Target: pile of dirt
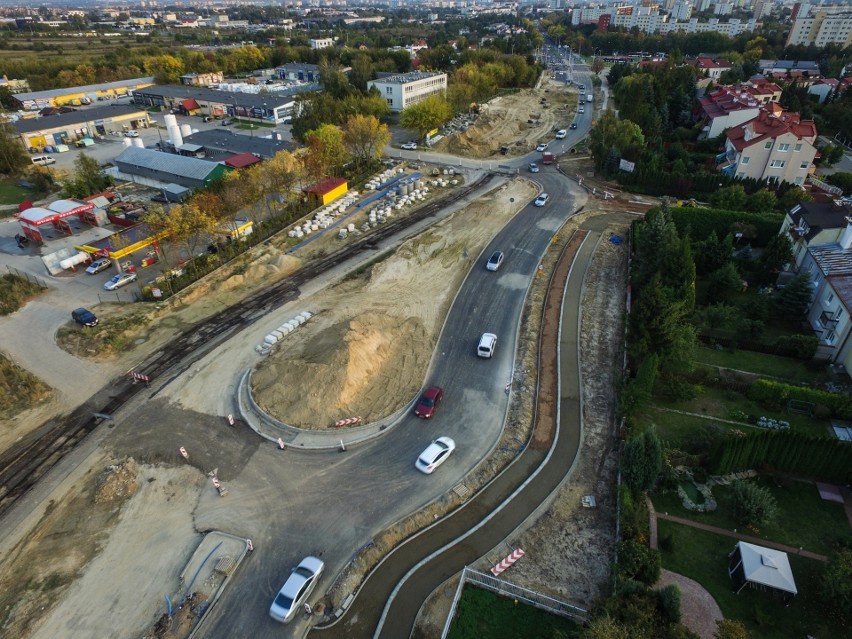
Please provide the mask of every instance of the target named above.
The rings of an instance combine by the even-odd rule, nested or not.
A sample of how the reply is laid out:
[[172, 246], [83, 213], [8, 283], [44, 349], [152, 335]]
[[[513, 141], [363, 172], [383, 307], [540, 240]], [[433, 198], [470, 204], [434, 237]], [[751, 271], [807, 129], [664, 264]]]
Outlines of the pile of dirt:
[[204, 593], [194, 592], [176, 609], [171, 617], [166, 613], [162, 615], [151, 632], [145, 635], [142, 639], [185, 639], [193, 629], [197, 621], [203, 614], [208, 606], [207, 598]]
[[132, 457], [120, 463], [107, 466], [97, 477], [94, 495], [95, 504], [119, 503], [130, 497], [136, 492], [137, 486], [136, 478], [138, 473], [138, 465]]
[[267, 412], [285, 423], [304, 428], [329, 428], [336, 420], [358, 416], [366, 423], [389, 416], [412, 400], [422, 384], [444, 316], [463, 278], [475, 258], [512, 215], [537, 193], [536, 187], [524, 179], [515, 179], [492, 191], [401, 245], [390, 260], [383, 257], [369, 268], [322, 293], [320, 307], [308, 307], [317, 315], [301, 328], [297, 339], [288, 339], [252, 373], [252, 391], [256, 402]]

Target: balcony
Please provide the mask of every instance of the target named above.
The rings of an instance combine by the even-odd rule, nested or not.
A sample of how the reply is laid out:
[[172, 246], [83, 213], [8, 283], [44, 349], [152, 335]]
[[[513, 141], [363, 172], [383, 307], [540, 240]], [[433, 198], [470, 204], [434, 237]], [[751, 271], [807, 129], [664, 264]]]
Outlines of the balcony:
[[825, 329], [829, 329], [833, 330], [837, 327], [838, 321], [835, 317], [835, 314], [832, 312], [823, 311], [819, 317], [819, 322]]

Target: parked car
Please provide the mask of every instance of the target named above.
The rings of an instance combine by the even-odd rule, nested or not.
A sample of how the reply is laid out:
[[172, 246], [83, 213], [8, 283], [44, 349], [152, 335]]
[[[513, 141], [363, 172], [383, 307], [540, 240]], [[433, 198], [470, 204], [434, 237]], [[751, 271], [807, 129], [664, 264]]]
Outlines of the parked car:
[[96, 274], [101, 272], [107, 269], [111, 266], [111, 260], [107, 258], [102, 258], [92, 262], [86, 269], [86, 273], [91, 274]]
[[484, 358], [492, 358], [496, 346], [497, 336], [492, 333], [483, 333], [477, 347], [477, 356]]
[[454, 440], [448, 437], [439, 437], [430, 444], [417, 459], [415, 466], [417, 469], [426, 474], [430, 474], [449, 457], [456, 447]]
[[548, 201], [549, 197], [548, 193], [543, 193], [538, 196], [534, 202], [535, 207], [541, 207], [545, 206]]
[[529, 171], [532, 173], [538, 173], [540, 169], [539, 170], [539, 166], [535, 163], [530, 163], [529, 166]]
[[130, 130], [126, 132], [125, 133], [125, 137], [135, 138], [139, 137], [139, 135], [138, 131], [134, 130]]
[[97, 317], [90, 311], [84, 308], [78, 308], [72, 311], [72, 319], [76, 322], [87, 327], [93, 327], [98, 325], [99, 321]]
[[416, 150], [418, 145], [414, 142], [408, 142], [401, 145], [401, 148], [405, 150]]
[[274, 619], [282, 623], [289, 623], [293, 619], [315, 587], [324, 569], [324, 562], [318, 558], [311, 556], [304, 558], [291, 573], [271, 605], [269, 614]]
[[537, 152], [541, 152], [545, 151], [548, 147], [548, 143], [541, 143], [536, 146], [536, 150]]
[[211, 116], [206, 116], [203, 118], [203, 122], [209, 122], [213, 120], [213, 117]]
[[555, 137], [557, 139], [564, 139], [567, 135], [567, 130], [561, 129], [560, 130], [556, 132]]
[[414, 414], [422, 418], [428, 419], [433, 416], [435, 411], [440, 404], [443, 396], [443, 389], [438, 386], [431, 386], [424, 391], [415, 407]]
[[122, 273], [114, 276], [104, 284], [104, 289], [110, 291], [115, 290], [137, 280], [137, 275], [134, 273]]
[[568, 127], [572, 130], [576, 130], [577, 128], [577, 124], [575, 123], [571, 123], [570, 127]]
[[580, 106], [578, 109], [578, 113], [580, 114], [584, 114], [585, 110], [584, 111], [584, 107]]
[[486, 269], [490, 271], [497, 271], [503, 263], [505, 257], [503, 251], [496, 251], [492, 253], [492, 254], [486, 264]]

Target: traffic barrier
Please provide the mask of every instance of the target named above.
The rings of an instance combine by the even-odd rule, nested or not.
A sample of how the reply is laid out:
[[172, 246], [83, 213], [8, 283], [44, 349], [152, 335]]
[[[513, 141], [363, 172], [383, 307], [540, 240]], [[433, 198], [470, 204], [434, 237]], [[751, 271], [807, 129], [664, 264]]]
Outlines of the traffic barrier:
[[212, 482], [215, 488], [218, 490], [220, 486], [220, 482], [219, 482], [218, 478], [214, 477], [212, 478]]
[[184, 458], [188, 460], [188, 454], [185, 448], [184, 447], [180, 447], [180, 453]]
[[360, 416], [339, 420], [334, 423], [337, 427], [360, 423], [362, 418]]
[[515, 550], [491, 569], [491, 573], [495, 576], [499, 575], [513, 565], [513, 564], [526, 554], [521, 548]]
[[229, 425], [232, 426], [234, 426], [235, 422], [234, 418], [232, 414], [229, 414], [227, 417]]

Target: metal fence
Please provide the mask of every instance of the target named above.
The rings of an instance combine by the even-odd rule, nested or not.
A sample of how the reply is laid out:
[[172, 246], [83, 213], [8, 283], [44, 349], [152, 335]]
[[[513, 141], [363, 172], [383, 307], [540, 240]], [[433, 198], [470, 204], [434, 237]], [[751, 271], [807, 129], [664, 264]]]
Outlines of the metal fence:
[[459, 585], [455, 594], [450, 612], [444, 626], [441, 639], [446, 639], [455, 616], [462, 591], [467, 583], [472, 583], [502, 596], [513, 599], [580, 623], [585, 623], [588, 618], [588, 611], [584, 609], [500, 579], [490, 574], [479, 572], [464, 566]]
[[7, 269], [10, 274], [15, 275], [41, 287], [46, 289], [48, 286], [44, 280], [33, 274], [25, 271], [21, 271], [16, 268], [7, 265]]

